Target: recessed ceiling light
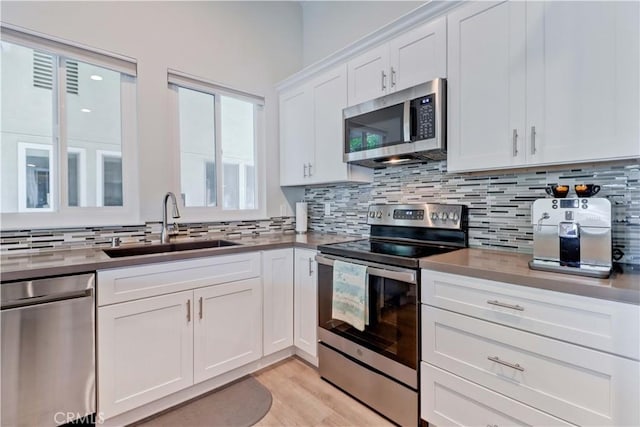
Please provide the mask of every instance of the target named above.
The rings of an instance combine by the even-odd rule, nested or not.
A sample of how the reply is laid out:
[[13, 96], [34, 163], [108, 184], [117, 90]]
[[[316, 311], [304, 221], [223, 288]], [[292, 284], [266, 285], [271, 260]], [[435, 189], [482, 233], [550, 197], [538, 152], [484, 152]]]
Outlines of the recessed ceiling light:
[[99, 81], [103, 80], [103, 77], [99, 75], [94, 75], [96, 74], [90, 76], [90, 77], [92, 80]]
[[91, 110], [87, 108], [83, 108], [82, 107], [81, 112], [88, 113], [92, 112], [91, 111]]

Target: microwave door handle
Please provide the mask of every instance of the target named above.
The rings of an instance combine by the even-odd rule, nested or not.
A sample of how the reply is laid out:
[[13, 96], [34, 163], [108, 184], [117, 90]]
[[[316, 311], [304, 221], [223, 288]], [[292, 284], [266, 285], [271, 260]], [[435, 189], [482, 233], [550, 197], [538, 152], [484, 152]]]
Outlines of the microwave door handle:
[[411, 117], [412, 112], [411, 109], [410, 101], [405, 101], [403, 108], [403, 126], [404, 142], [411, 142], [412, 138], [412, 131], [411, 127], [412, 122]]

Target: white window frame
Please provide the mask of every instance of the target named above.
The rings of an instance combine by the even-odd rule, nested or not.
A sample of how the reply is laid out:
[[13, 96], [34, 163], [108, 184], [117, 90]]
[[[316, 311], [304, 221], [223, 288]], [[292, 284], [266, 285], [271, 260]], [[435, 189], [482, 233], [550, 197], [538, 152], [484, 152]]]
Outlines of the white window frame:
[[[101, 150], [96, 150], [96, 206], [100, 207], [104, 207], [104, 196], [103, 192], [104, 184], [104, 161], [105, 157], [120, 158], [122, 162], [122, 156], [121, 152], [117, 151]], [[125, 185], [123, 180], [123, 197], [124, 195], [124, 189]]]
[[[140, 224], [139, 191], [137, 174], [137, 135], [136, 86], [137, 64], [135, 59], [86, 46], [70, 41], [53, 37], [3, 23], [1, 29], [2, 40], [36, 50], [54, 56], [54, 76], [56, 83], [56, 90], [53, 95], [54, 109], [53, 138], [53, 168], [56, 178], [53, 183], [52, 191], [57, 197], [51, 196], [53, 210], [31, 209], [27, 212], [21, 211], [2, 214], [2, 230], [79, 226], [102, 226], [136, 224]], [[68, 176], [66, 120], [66, 109], [64, 92], [59, 88], [66, 88], [66, 73], [61, 72], [64, 68], [64, 61], [68, 59], [88, 63], [119, 72], [121, 77], [120, 90], [121, 116], [121, 144], [123, 180], [123, 206], [119, 207], [107, 206], [68, 206]]]
[[[78, 181], [79, 185], [78, 192], [78, 199], [79, 207], [85, 207], [87, 202], [87, 188], [86, 181], [87, 177], [86, 173], [87, 169], [86, 160], [86, 149], [77, 147], [67, 147], [67, 154], [71, 153], [78, 154]], [[68, 168], [67, 171], [68, 174]]]
[[[178, 202], [180, 206], [181, 222], [206, 222], [236, 220], [254, 220], [267, 218], [265, 150], [266, 150], [264, 106], [264, 97], [255, 95], [181, 72], [169, 69], [168, 74], [169, 103], [171, 114], [171, 126], [173, 161], [173, 174], [172, 187], [176, 195], [181, 193], [179, 106], [178, 87], [206, 93], [214, 96], [215, 134], [216, 194], [217, 202], [216, 206], [200, 207], [192, 207], [184, 206], [181, 196]], [[221, 137], [221, 115], [220, 96], [226, 96], [247, 101], [254, 104], [254, 148], [255, 158], [254, 162], [256, 183], [255, 192], [256, 209], [223, 209], [223, 157]], [[240, 167], [240, 186], [244, 181], [243, 174], [244, 170]], [[237, 159], [227, 158], [226, 160], [235, 163]], [[238, 201], [240, 206], [244, 204], [244, 199]], [[239, 192], [244, 196], [244, 188]]]
[[[18, 165], [17, 169], [18, 173], [18, 212], [51, 212], [55, 211], [56, 190], [56, 182], [53, 178], [57, 175], [55, 165], [54, 146], [50, 144], [45, 144], [25, 142], [18, 142]], [[26, 150], [32, 149], [49, 152], [49, 187], [50, 191], [49, 196], [49, 208], [28, 208], [26, 205], [26, 173], [28, 167], [26, 161]]]

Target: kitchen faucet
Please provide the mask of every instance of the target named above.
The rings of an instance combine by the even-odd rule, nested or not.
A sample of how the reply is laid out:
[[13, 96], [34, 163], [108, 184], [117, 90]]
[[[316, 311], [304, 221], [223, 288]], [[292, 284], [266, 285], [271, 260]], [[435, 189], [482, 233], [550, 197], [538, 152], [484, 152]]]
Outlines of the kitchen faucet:
[[169, 231], [169, 227], [167, 224], [167, 202], [169, 198], [171, 198], [173, 206], [172, 218], [179, 218], [180, 216], [175, 195], [173, 192], [167, 192], [164, 197], [162, 211], [163, 215], [162, 220], [161, 243], [168, 243], [172, 234], [175, 234], [177, 231], [177, 224], [172, 225], [173, 231], [171, 234]]

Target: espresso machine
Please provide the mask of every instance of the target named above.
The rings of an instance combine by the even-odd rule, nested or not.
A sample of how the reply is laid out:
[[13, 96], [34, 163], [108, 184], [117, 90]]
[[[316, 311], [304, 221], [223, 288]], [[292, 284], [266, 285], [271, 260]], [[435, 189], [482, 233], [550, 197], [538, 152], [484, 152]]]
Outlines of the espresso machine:
[[547, 198], [534, 201], [532, 208], [532, 220], [534, 239], [534, 249], [533, 260], [529, 262], [529, 268], [537, 270], [542, 270], [602, 278], [610, 276], [612, 265], [611, 225], [611, 204], [607, 198]]

